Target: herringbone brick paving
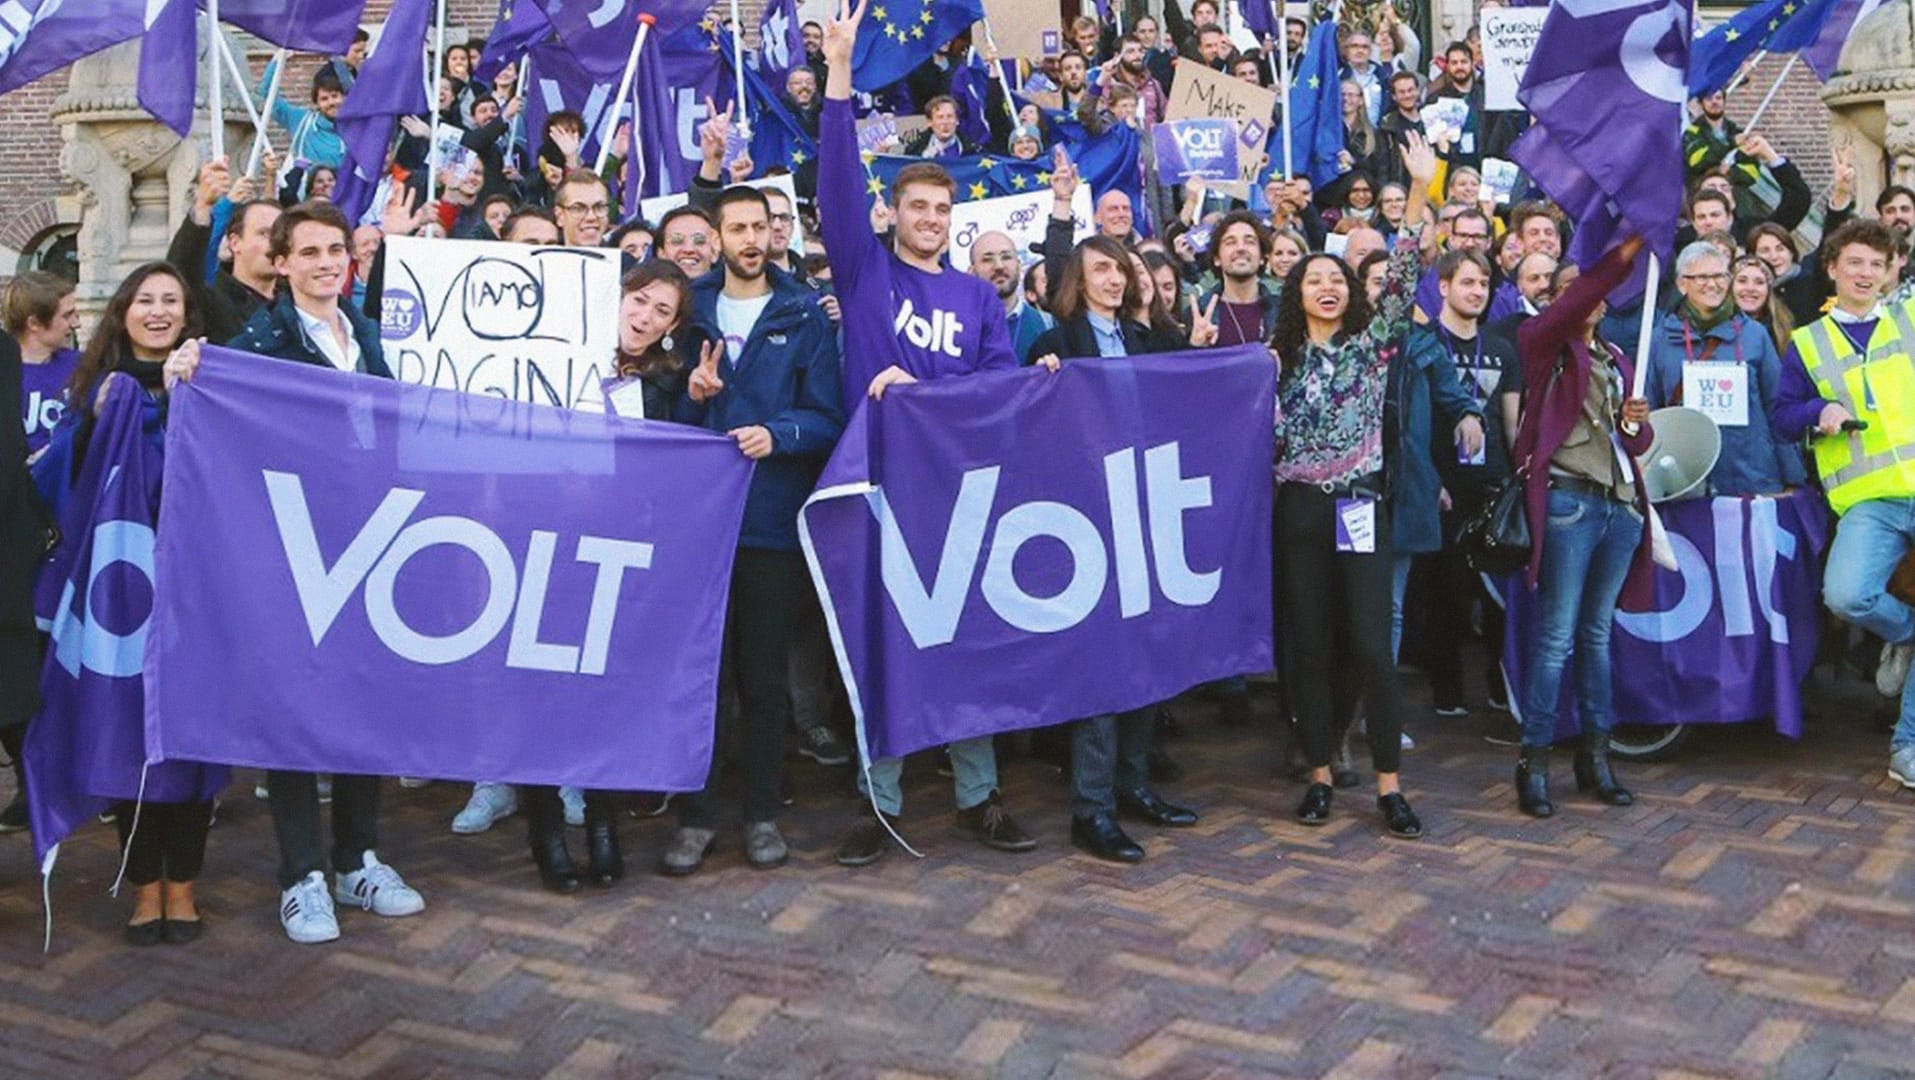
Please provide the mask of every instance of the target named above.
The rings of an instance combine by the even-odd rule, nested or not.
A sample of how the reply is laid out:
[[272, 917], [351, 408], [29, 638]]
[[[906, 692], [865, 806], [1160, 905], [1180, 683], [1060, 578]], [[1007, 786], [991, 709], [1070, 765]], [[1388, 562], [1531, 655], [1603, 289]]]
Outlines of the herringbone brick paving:
[[1367, 794], [1342, 791], [1332, 825], [1308, 831], [1287, 818], [1300, 790], [1276, 776], [1277, 742], [1268, 730], [1223, 731], [1197, 698], [1179, 704], [1186, 734], [1165, 744], [1190, 776], [1164, 789], [1206, 812], [1200, 827], [1179, 832], [1136, 829], [1151, 857], [1125, 869], [1074, 852], [1056, 771], [1028, 758], [1005, 765], [1006, 802], [1043, 843], [1029, 856], [992, 853], [950, 834], [948, 783], [919, 762], [907, 776], [907, 836], [927, 852], [851, 872], [833, 865], [830, 852], [854, 812], [842, 772], [793, 763], [801, 801], [786, 816], [794, 863], [764, 874], [743, 867], [735, 829], [706, 873], [678, 882], [646, 873], [669, 829], [663, 820], [625, 826], [630, 876], [616, 889], [566, 899], [538, 890], [517, 817], [476, 838], [447, 832], [465, 787], [387, 788], [384, 851], [429, 900], [423, 916], [393, 921], [342, 911], [343, 940], [323, 947], [290, 946], [277, 928], [270, 820], [241, 784], [229, 791], [200, 891], [209, 933], [193, 947], [132, 950], [119, 943], [126, 904], [103, 895], [118, 865], [108, 828], [69, 842], [53, 886], [55, 944], [42, 956], [40, 900], [26, 842], [0, 841], [0, 1073], [9, 1076], [1193, 1077], [1489, 1077], [1890, 1076], [1915, 1074], [1915, 797], [1886, 779], [1881, 698], [1820, 675], [1805, 739], [1796, 745], [1756, 725], [1708, 731], [1668, 764], [1624, 767], [1639, 804], [1612, 811], [1573, 796], [1559, 761], [1559, 817], [1536, 823], [1514, 812], [1509, 750], [1482, 741], [1508, 724], [1480, 708], [1465, 721], [1416, 720], [1404, 776], [1430, 835], [1408, 844], [1385, 837]]

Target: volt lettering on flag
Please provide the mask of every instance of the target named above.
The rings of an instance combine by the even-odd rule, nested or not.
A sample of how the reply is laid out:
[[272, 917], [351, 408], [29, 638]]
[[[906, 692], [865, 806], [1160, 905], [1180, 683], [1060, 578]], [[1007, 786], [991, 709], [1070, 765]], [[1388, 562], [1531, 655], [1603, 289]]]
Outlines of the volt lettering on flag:
[[[195, 380], [174, 392], [169, 425], [152, 623], [147, 642], [147, 745], [166, 758], [318, 772], [418, 775], [629, 790], [689, 791], [703, 785], [709, 764], [724, 613], [751, 465], [725, 437], [681, 425], [639, 422], [278, 362], [209, 347]], [[265, 658], [250, 674], [234, 670], [232, 656]]]
[[1251, 347], [1133, 358], [1072, 360], [1055, 376], [1023, 369], [915, 384], [859, 410], [800, 519], [800, 533], [860, 724], [863, 747], [875, 760], [969, 737], [1146, 706], [1203, 681], [1266, 669], [1272, 656], [1269, 547], [1271, 415], [1275, 373], [1266, 349]]

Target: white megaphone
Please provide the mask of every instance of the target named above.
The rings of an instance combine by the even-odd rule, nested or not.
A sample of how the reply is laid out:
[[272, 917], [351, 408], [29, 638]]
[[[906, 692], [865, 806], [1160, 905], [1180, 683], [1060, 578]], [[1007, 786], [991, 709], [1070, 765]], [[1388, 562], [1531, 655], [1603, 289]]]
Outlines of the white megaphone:
[[1676, 406], [1655, 410], [1650, 416], [1654, 437], [1650, 448], [1640, 459], [1648, 500], [1653, 503], [1698, 497], [1706, 493], [1706, 481], [1718, 459], [1721, 449], [1721, 432], [1716, 422], [1698, 409]]

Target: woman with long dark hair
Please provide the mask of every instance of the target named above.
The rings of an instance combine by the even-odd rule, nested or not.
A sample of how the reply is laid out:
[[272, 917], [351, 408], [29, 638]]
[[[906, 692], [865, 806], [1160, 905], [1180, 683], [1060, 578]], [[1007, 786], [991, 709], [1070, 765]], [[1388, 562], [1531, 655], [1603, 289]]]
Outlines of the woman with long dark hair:
[[1407, 225], [1392, 251], [1382, 293], [1373, 309], [1352, 269], [1336, 257], [1318, 253], [1298, 261], [1284, 283], [1272, 344], [1280, 360], [1274, 529], [1280, 572], [1287, 685], [1312, 779], [1295, 816], [1307, 826], [1329, 821], [1338, 714], [1353, 710], [1359, 693], [1367, 703], [1369, 741], [1377, 778], [1378, 804], [1390, 833], [1403, 837], [1420, 837], [1423, 827], [1399, 788], [1401, 718], [1395, 667], [1391, 655], [1392, 571], [1384, 446], [1384, 410], [1389, 357], [1398, 338], [1408, 330], [1419, 266], [1417, 225], [1437, 162], [1426, 141], [1413, 133], [1401, 155], [1411, 177]]
[[[125, 880], [135, 888], [134, 910], [124, 932], [128, 943], [138, 946], [190, 943], [202, 930], [193, 888], [201, 870], [214, 797], [227, 778], [226, 769], [170, 761], [112, 779], [117, 790], [88, 793], [120, 800], [113, 810], [125, 856]], [[77, 363], [69, 389], [70, 408], [81, 413], [71, 461], [76, 475], [88, 451], [98, 407], [112, 378], [131, 378], [148, 398], [151, 429], [163, 441], [166, 391], [163, 375], [167, 357], [202, 334], [202, 321], [193, 293], [177, 270], [162, 261], [136, 267], [110, 298]], [[193, 792], [183, 801], [165, 801], [154, 794]], [[143, 790], [146, 796], [136, 805], [131, 798]], [[103, 764], [95, 762], [96, 779]]]

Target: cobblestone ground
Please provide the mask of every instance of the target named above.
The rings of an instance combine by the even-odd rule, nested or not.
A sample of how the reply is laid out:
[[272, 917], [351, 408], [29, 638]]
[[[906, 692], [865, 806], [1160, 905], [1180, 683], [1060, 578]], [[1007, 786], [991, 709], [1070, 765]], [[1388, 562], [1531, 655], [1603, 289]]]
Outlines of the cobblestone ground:
[[[850, 872], [829, 854], [854, 812], [845, 773], [794, 760], [793, 864], [766, 874], [744, 868], [735, 831], [704, 874], [683, 881], [636, 872], [614, 890], [563, 899], [537, 889], [517, 817], [481, 837], [453, 837], [445, 827], [466, 794], [459, 784], [386, 792], [386, 853], [428, 897], [424, 915], [392, 922], [344, 911], [342, 941], [318, 948], [289, 945], [277, 927], [270, 821], [245, 784], [228, 791], [200, 894], [209, 933], [193, 947], [132, 950], [119, 943], [127, 904], [104, 896], [117, 864], [106, 827], [70, 842], [51, 892], [57, 917], [51, 954], [41, 955], [41, 906], [26, 842], [0, 840], [0, 1068], [7, 1076], [1172, 1076], [1883, 1076], [1915, 1074], [1915, 797], [1885, 778], [1884, 702], [1855, 683], [1832, 692], [1824, 678], [1799, 745], [1754, 725], [1708, 731], [1668, 763], [1625, 769], [1639, 804], [1611, 811], [1565, 792], [1557, 819], [1535, 823], [1514, 812], [1509, 749], [1485, 742], [1508, 722], [1479, 707], [1469, 719], [1437, 721], [1418, 697], [1404, 774], [1430, 834], [1418, 843], [1388, 839], [1367, 796], [1345, 791], [1330, 827], [1308, 831], [1288, 819], [1300, 789], [1277, 775], [1271, 701], [1259, 700], [1257, 729], [1222, 730], [1203, 700], [1178, 702], [1184, 734], [1164, 743], [1189, 776], [1163, 790], [1205, 811], [1194, 830], [1135, 830], [1151, 854], [1140, 867], [1108, 866], [1073, 851], [1056, 770], [1028, 758], [1005, 765], [1006, 802], [1043, 842], [1028, 856], [990, 853], [950, 833], [948, 783], [919, 761], [907, 776], [907, 833], [927, 854]], [[647, 871], [668, 827], [654, 819], [626, 825], [627, 859]]]

